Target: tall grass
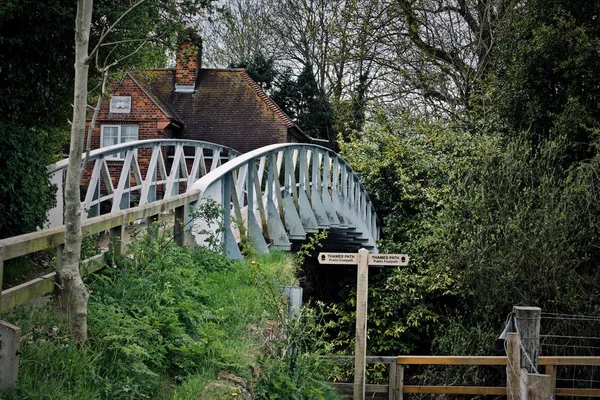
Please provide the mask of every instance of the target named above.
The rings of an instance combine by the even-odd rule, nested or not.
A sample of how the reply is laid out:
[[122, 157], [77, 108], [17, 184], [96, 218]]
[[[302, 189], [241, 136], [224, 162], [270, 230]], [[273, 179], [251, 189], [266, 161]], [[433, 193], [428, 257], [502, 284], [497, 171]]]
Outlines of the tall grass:
[[1, 317], [22, 328], [22, 349], [19, 381], [15, 389], [2, 394], [3, 399], [200, 399], [207, 383], [215, 379], [219, 371], [228, 371], [249, 381], [255, 380], [265, 345], [264, 327], [280, 317], [278, 286], [293, 284], [294, 277], [289, 256], [282, 253], [273, 253], [250, 262], [234, 262], [218, 254], [202, 248], [191, 250], [158, 240], [143, 239], [133, 246], [131, 256], [117, 260], [116, 264], [89, 278], [87, 283], [92, 293], [89, 304], [89, 342], [79, 350], [68, 339], [67, 324], [55, 316], [53, 302], [37, 307], [22, 307]]

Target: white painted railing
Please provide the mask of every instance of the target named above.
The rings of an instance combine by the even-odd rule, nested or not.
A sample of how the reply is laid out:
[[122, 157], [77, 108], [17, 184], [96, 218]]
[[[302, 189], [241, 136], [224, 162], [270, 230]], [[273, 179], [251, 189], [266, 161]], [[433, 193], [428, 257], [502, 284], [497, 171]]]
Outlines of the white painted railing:
[[[323, 229], [329, 230], [327, 246], [338, 251], [356, 250], [362, 246], [377, 252], [376, 241], [380, 235], [376, 214], [368, 195], [351, 167], [338, 155], [325, 147], [301, 144], [275, 144], [244, 154], [221, 166], [192, 185], [189, 190], [199, 191], [200, 197], [195, 206], [211, 199], [221, 204], [225, 211], [223, 224], [224, 228], [222, 238], [230, 258], [240, 258], [241, 254], [237, 244], [240, 235], [239, 222], [243, 221], [245, 229], [255, 249], [260, 252], [266, 252], [269, 246], [289, 251], [293, 240], [303, 241], [307, 234]], [[191, 222], [196, 232], [207, 231], [204, 222], [199, 220]], [[202, 243], [206, 236], [196, 233], [195, 242]]]
[[[109, 213], [129, 208], [133, 205], [143, 205], [161, 199], [166, 199], [186, 191], [197, 180], [239, 154], [235, 150], [212, 143], [199, 141], [172, 139], [160, 139], [156, 140], [144, 140], [120, 144], [91, 151], [85, 173], [82, 180], [85, 196], [82, 200], [83, 218]], [[56, 207], [49, 212], [49, 227], [60, 226], [63, 222], [63, 188], [68, 158], [47, 167], [51, 180], [58, 188]]]
[[[230, 257], [237, 258], [242, 256], [236, 241], [240, 234], [238, 225], [233, 220], [241, 221], [253, 246], [260, 252], [268, 251], [269, 246], [282, 249], [290, 249], [292, 242], [305, 240], [307, 234], [322, 229], [328, 230], [324, 251], [355, 251], [361, 246], [377, 252], [376, 244], [379, 234], [377, 218], [369, 197], [355, 174], [342, 158], [327, 148], [311, 145], [283, 144], [264, 147], [231, 160], [218, 167], [213, 162], [206, 175], [187, 187], [186, 193], [171, 195], [153, 202], [89, 218], [81, 223], [83, 237], [108, 231], [113, 245], [113, 253], [118, 255], [126, 251], [125, 226], [142, 219], [156, 220], [157, 214], [172, 212], [174, 242], [181, 245], [199, 244], [203, 244], [206, 235], [187, 231], [187, 227], [206, 228], [201, 219], [190, 220], [190, 210], [212, 199], [224, 208], [223, 226], [225, 230], [220, 237]], [[64, 240], [64, 225], [46, 229], [0, 240], [0, 311], [4, 311], [37, 297], [50, 293], [54, 286], [54, 272], [2, 291], [3, 261], [45, 250], [55, 249], [59, 260]], [[102, 267], [106, 261], [102, 252], [83, 263], [85, 271], [92, 272]], [[129, 146], [121, 146], [114, 149], [121, 151]], [[57, 165], [53, 171], [61, 171], [61, 166]]]

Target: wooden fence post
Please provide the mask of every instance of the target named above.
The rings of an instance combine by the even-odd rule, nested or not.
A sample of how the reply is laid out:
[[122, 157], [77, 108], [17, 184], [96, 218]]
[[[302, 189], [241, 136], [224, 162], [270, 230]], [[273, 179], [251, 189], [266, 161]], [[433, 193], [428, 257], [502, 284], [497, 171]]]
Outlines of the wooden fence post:
[[4, 311], [2, 309], [2, 291], [3, 281], [4, 261], [4, 246], [0, 245], [0, 311]]
[[188, 233], [186, 230], [186, 222], [188, 218], [188, 207], [189, 206], [186, 205], [175, 208], [174, 219], [174, 226], [173, 230], [174, 238], [175, 243], [180, 246], [186, 246], [190, 244], [190, 240], [188, 240]]
[[507, 400], [523, 400], [521, 397], [520, 377], [521, 373], [521, 353], [520, 348], [521, 342], [519, 333], [512, 333], [507, 333], [506, 340], [506, 344], [507, 364], [506, 368], [507, 380]]
[[396, 371], [395, 386], [394, 390], [395, 394], [395, 400], [403, 400], [404, 375], [404, 366], [402, 365], [397, 365]]
[[0, 389], [6, 389], [14, 386], [18, 378], [20, 347], [20, 328], [17, 327], [4, 321], [0, 321]]
[[396, 399], [395, 395], [396, 381], [396, 372], [397, 366], [396, 362], [393, 362], [393, 363], [389, 365], [389, 369], [388, 390], [388, 400], [394, 400]]
[[[154, 224], [158, 222], [159, 220], [159, 215], [161, 214], [156, 214], [150, 216], [146, 218], [146, 225], [147, 223], [146, 233], [148, 236], [150, 242], [152, 242], [158, 238], [158, 231], [154, 230]], [[158, 227], [156, 227], [157, 229], [158, 230]]]
[[117, 226], [110, 229], [109, 232], [109, 236], [111, 243], [114, 257], [118, 257], [124, 254], [124, 249], [125, 225], [122, 224]]
[[558, 366], [550, 364], [552, 365], [546, 365], [545, 372], [545, 373], [551, 377], [551, 390], [554, 394], [556, 387], [557, 371], [557, 367]]
[[540, 332], [541, 309], [537, 307], [514, 306], [513, 310], [515, 317], [515, 322], [517, 330], [520, 334], [521, 343], [523, 350], [521, 353], [521, 366], [526, 369], [530, 373], [537, 373], [537, 367], [539, 355], [540, 342], [539, 338]]
[[528, 400], [550, 400], [553, 395], [552, 384], [552, 379], [550, 375], [534, 374], [528, 374], [527, 392]]

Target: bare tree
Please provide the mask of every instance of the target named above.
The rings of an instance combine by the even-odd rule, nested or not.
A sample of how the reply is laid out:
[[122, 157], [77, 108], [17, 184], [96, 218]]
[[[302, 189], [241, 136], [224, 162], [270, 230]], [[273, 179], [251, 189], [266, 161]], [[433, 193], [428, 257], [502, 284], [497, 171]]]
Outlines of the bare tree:
[[87, 305], [89, 294], [80, 275], [79, 264], [82, 236], [81, 221], [80, 181], [81, 157], [83, 150], [86, 121], [88, 81], [90, 58], [88, 53], [93, 4], [93, 0], [78, 0], [75, 27], [75, 72], [73, 114], [69, 158], [65, 186], [65, 241], [62, 257], [57, 267], [57, 276], [59, 284], [59, 306], [68, 312], [70, 333], [77, 344], [87, 341]]
[[[442, 117], [468, 118], [469, 112], [479, 101], [478, 90], [488, 71], [489, 59], [504, 19], [520, 2], [513, 0], [234, 0], [231, 6], [237, 10], [228, 21], [230, 45], [222, 47], [222, 54], [243, 53], [260, 47], [265, 54], [275, 56], [277, 66], [291, 67], [296, 74], [310, 66], [320, 89], [329, 96], [341, 115], [352, 109], [350, 119], [357, 117], [356, 111], [364, 113], [369, 103], [377, 102], [410, 109], [414, 112]], [[244, 44], [236, 49], [230, 48], [233, 44]]]
[[265, 21], [269, 19], [270, 11], [265, 5], [263, 0], [230, 0], [213, 15], [203, 19], [202, 30], [207, 40], [202, 43], [205, 50], [203, 63], [217, 67], [223, 67], [231, 64], [250, 61], [256, 54], [267, 55], [277, 60], [281, 59], [279, 39], [271, 30], [265, 28]]
[[516, 2], [508, 0], [394, 0], [389, 3], [376, 35], [383, 49], [376, 59], [377, 63], [388, 69], [389, 73], [385, 80], [387, 88], [393, 89], [392, 98], [401, 99], [412, 108], [416, 108], [424, 112], [432, 112], [437, 115], [451, 115], [458, 118], [472, 107], [478, 85], [487, 72], [489, 55], [497, 40], [496, 36], [503, 19], [514, 7]]
[[[106, 88], [108, 76], [111, 69], [136, 53], [147, 43], [160, 37], [161, 30], [156, 27], [141, 38], [122, 38], [118, 40], [112, 40], [112, 35], [124, 21], [131, 18], [131, 13], [142, 5], [147, 0], [138, 0], [134, 2], [112, 21], [102, 16], [97, 42], [90, 51], [90, 36], [92, 25], [93, 0], [78, 0], [75, 24], [75, 71], [73, 111], [69, 156], [65, 186], [65, 242], [59, 262], [57, 263], [58, 307], [68, 314], [70, 334], [76, 343], [84, 343], [87, 339], [87, 305], [89, 293], [84, 284], [80, 273], [79, 264], [82, 238], [81, 221], [80, 177], [86, 162], [82, 162], [81, 157], [83, 152], [88, 104], [88, 81], [90, 65], [95, 61], [96, 68], [101, 75], [101, 89], [92, 117], [88, 140], [88, 154], [91, 134]], [[183, 3], [173, 0], [160, 0], [147, 5], [155, 11], [154, 16], [161, 16], [162, 22], [175, 27], [184, 26], [185, 18], [191, 13], [196, 12], [208, 5], [211, 0], [199, 0]], [[133, 47], [126, 50], [124, 54], [114, 51], [119, 46], [133, 44]], [[110, 48], [103, 55], [103, 62], [100, 61], [102, 49]], [[146, 12], [143, 16], [147, 17], [151, 14]], [[126, 36], [129, 29], [124, 29]], [[168, 16], [175, 17], [169, 20]]]

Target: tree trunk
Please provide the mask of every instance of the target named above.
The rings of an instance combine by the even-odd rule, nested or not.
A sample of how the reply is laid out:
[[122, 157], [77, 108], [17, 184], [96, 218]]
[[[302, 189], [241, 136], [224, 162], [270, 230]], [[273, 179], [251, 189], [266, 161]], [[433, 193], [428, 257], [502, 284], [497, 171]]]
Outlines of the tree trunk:
[[89, 294], [82, 280], [79, 267], [82, 237], [81, 224], [80, 174], [85, 132], [89, 59], [88, 54], [89, 36], [93, 4], [93, 0], [78, 0], [75, 33], [75, 72], [73, 114], [71, 133], [70, 148], [65, 187], [65, 209], [64, 213], [65, 229], [65, 241], [61, 260], [57, 266], [57, 276], [59, 284], [57, 301], [60, 308], [68, 314], [70, 335], [76, 343], [84, 343], [87, 339], [87, 303]]

